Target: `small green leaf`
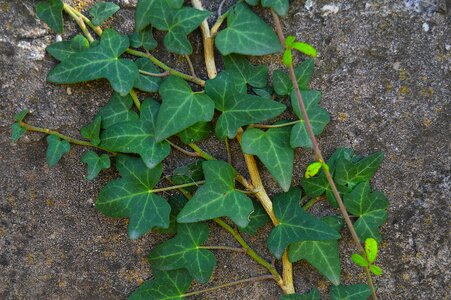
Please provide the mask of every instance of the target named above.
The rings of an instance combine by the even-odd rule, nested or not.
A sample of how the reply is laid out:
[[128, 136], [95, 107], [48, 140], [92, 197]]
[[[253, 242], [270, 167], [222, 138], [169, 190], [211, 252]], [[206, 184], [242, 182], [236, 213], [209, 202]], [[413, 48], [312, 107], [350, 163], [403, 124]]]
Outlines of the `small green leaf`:
[[[300, 90], [309, 90], [309, 84], [311, 80], [313, 74], [314, 64], [314, 59], [308, 59], [303, 62], [295, 68], [295, 73]], [[281, 96], [289, 95], [293, 90], [293, 86], [288, 74], [286, 72], [279, 70], [275, 70], [273, 73], [273, 83], [274, 89], [277, 94]]]
[[252, 12], [246, 4], [241, 3], [235, 6], [229, 13], [227, 20], [227, 28], [219, 32], [215, 39], [215, 44], [222, 55], [227, 55], [233, 53], [248, 55], [265, 55], [283, 51], [277, 36], [274, 32], [262, 19]]
[[21, 127], [19, 123], [14, 123], [11, 128], [12, 128], [11, 138], [13, 143], [17, 142], [26, 132], [27, 131], [26, 128], [22, 127]]
[[319, 162], [313, 162], [315, 163], [311, 163], [307, 168], [305, 174], [305, 178], [308, 179], [314, 176], [321, 170], [322, 164]]
[[329, 293], [332, 300], [359, 300], [368, 299], [371, 295], [371, 291], [368, 285], [364, 284], [355, 284], [353, 285], [346, 285], [332, 286]]
[[200, 122], [191, 126], [177, 134], [177, 135], [183, 143], [188, 144], [195, 143], [203, 140], [208, 138], [208, 137], [212, 135], [213, 131], [213, 127], [211, 123], [212, 122]]
[[312, 46], [306, 43], [299, 42], [295, 42], [292, 46], [292, 47], [300, 52], [312, 57], [317, 57], [317, 53], [316, 49]]
[[257, 5], [259, 2], [259, 0], [245, 0], [246, 3], [253, 6]]
[[351, 258], [353, 262], [359, 266], [363, 267], [367, 267], [369, 264], [367, 260], [359, 254], [352, 254]]
[[127, 300], [155, 300], [184, 299], [183, 295], [190, 287], [192, 279], [188, 271], [180, 269], [182, 270], [166, 271], [160, 271], [156, 270], [154, 273], [154, 278], [145, 282], [137, 289], [133, 293]]
[[100, 141], [100, 131], [102, 119], [101, 116], [97, 116], [94, 120], [94, 121], [80, 129], [80, 134], [85, 138], [89, 139], [94, 146], [95, 146], [99, 145]]
[[359, 183], [367, 181], [371, 179], [377, 171], [384, 158], [384, 152], [378, 152], [356, 161], [346, 160], [339, 160], [337, 163], [335, 175], [336, 182], [339, 184], [349, 186], [351, 189]]
[[269, 222], [270, 220], [267, 214], [261, 204], [257, 203], [254, 203], [254, 211], [251, 213], [250, 218], [249, 224], [245, 227], [239, 227], [240, 232], [243, 232], [252, 235], [256, 235], [258, 230]]
[[148, 26], [141, 31], [132, 33], [129, 37], [130, 41], [130, 45], [132, 48], [136, 48], [143, 47], [144, 49], [149, 51], [154, 49], [158, 46], [158, 42], [155, 39], [153, 35], [151, 26]]
[[91, 21], [95, 26], [101, 26], [103, 22], [109, 18], [119, 10], [120, 8], [119, 6], [111, 2], [97, 2], [89, 11], [92, 17], [93, 17]]
[[186, 269], [194, 279], [200, 283], [205, 283], [209, 281], [216, 263], [216, 259], [212, 252], [206, 249], [202, 249], [202, 244], [204, 244], [208, 238], [209, 229], [207, 223], [193, 223], [191, 224], [178, 224], [177, 235], [173, 238], [161, 244], [152, 250], [149, 256], [149, 261], [152, 267], [159, 270], [166, 271], [182, 269]]
[[240, 78], [247, 84], [254, 87], [262, 88], [266, 86], [268, 82], [268, 67], [263, 65], [253, 66], [244, 56], [238, 55], [232, 55], [223, 56], [225, 70], [230, 73], [236, 74]]
[[287, 36], [285, 40], [285, 46], [288, 48], [292, 48], [293, 45], [296, 40], [296, 37], [292, 36]]
[[64, 154], [69, 152], [70, 150], [70, 144], [66, 140], [62, 140], [57, 136], [53, 135], [49, 135], [47, 138], [48, 146], [46, 154], [46, 158], [48, 163], [48, 166], [51, 167], [55, 166]]
[[378, 251], [378, 245], [376, 240], [372, 238], [367, 238], [365, 241], [365, 249], [366, 255], [368, 259], [369, 263], [373, 263], [376, 260]]
[[[143, 74], [139, 74], [134, 84], [134, 87], [142, 91], [151, 93], [159, 90], [160, 85], [162, 81], [162, 78], [152, 76], [148, 76]], [[149, 59], [145, 58], [140, 58], [134, 62], [137, 65], [138, 69], [146, 72], [153, 73], [160, 73], [160, 71]]]
[[375, 275], [378, 276], [382, 275], [383, 272], [381, 268], [375, 265], [371, 265], [370, 267], [370, 271]]
[[46, 50], [51, 56], [60, 61], [67, 60], [72, 54], [77, 53], [89, 48], [89, 42], [83, 35], [79, 34], [68, 41], [63, 41], [54, 43], [47, 47]]
[[38, 18], [43, 21], [53, 30], [58, 33], [63, 33], [63, 18], [62, 13], [64, 5], [61, 0], [48, 0], [46, 1], [42, 1], [36, 4], [36, 13]]
[[206, 95], [202, 93], [197, 93], [193, 92], [187, 82], [175, 76], [171, 76], [161, 84], [159, 92], [162, 98], [162, 103], [156, 123], [156, 140], [159, 142], [199, 122], [208, 122], [213, 118], [214, 108], [214, 102]]
[[172, 19], [175, 14], [183, 5], [184, 0], [139, 0], [137, 4], [136, 10], [135, 25], [137, 31], [141, 31], [150, 24], [151, 24], [156, 28], [160, 30], [168, 30], [172, 21]]
[[26, 115], [29, 114], [29, 110], [28, 109], [24, 109], [26, 110], [23, 110], [18, 113], [14, 116], [15, 121], [19, 123], [22, 122]]
[[200, 181], [204, 179], [204, 175], [203, 173], [202, 166], [203, 160], [199, 159], [186, 165], [179, 167], [175, 169], [170, 177], [170, 179], [174, 184], [178, 185]]
[[219, 217], [227, 216], [240, 227], [246, 227], [249, 222], [249, 216], [254, 209], [252, 202], [248, 197], [241, 192], [235, 189], [235, 183], [236, 171], [228, 163], [221, 161], [206, 161], [202, 164], [206, 182], [202, 187], [198, 189], [193, 198], [187, 203], [178, 216], [177, 221], [180, 223], [189, 223], [207, 220]]
[[261, 0], [261, 3], [263, 7], [267, 7], [272, 9], [273, 10], [280, 16], [286, 16], [288, 12], [289, 6], [289, 1], [287, 0]]
[[137, 113], [131, 110], [133, 105], [133, 101], [130, 95], [122, 96], [116, 93], [114, 93], [108, 104], [101, 108], [97, 116], [102, 118], [101, 126], [105, 129], [114, 125], [118, 123], [139, 120], [139, 117]]
[[288, 67], [290, 67], [291, 66], [293, 61], [292, 57], [292, 53], [291, 49], [286, 49], [283, 55], [283, 59], [282, 60], [284, 65]]
[[184, 206], [185, 205], [187, 201], [185, 197], [179, 194], [175, 194], [177, 195], [169, 196], [168, 202], [171, 207], [171, 210], [169, 218], [169, 227], [167, 228], [160, 228], [156, 227], [151, 231], [164, 234], [172, 234], [172, 235], [177, 233], [177, 230], [178, 224], [176, 220], [178, 214]]
[[273, 98], [273, 91], [272, 87], [267, 87], [263, 88], [253, 88], [252, 91], [258, 96], [272, 100]]
[[87, 178], [88, 180], [92, 180], [96, 178], [102, 169], [106, 169], [110, 168], [110, 159], [108, 155], [107, 154], [103, 154], [99, 157], [96, 153], [92, 151], [89, 151], [83, 156], [81, 161], [87, 164], [88, 166], [88, 173]]
[[281, 300], [320, 300], [320, 294], [318, 289], [314, 288], [307, 293], [301, 294], [292, 294], [282, 295], [280, 299]]

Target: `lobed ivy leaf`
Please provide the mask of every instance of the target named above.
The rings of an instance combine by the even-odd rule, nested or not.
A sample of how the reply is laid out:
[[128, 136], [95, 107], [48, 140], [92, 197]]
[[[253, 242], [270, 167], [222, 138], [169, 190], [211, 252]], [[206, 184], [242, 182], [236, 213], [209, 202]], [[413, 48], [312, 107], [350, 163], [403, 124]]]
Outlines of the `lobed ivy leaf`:
[[245, 131], [242, 137], [241, 145], [244, 153], [255, 155], [260, 159], [271, 174], [276, 180], [285, 192], [290, 189], [293, 171], [294, 151], [290, 146], [289, 140], [291, 127], [281, 127], [268, 129], [266, 132], [256, 128], [250, 128]]
[[252, 235], [256, 235], [258, 230], [269, 222], [270, 220], [267, 214], [261, 204], [257, 203], [254, 203], [254, 210], [251, 214], [249, 218], [250, 219], [249, 224], [245, 227], [239, 227], [239, 231], [242, 232]]
[[158, 43], [155, 39], [153, 35], [151, 26], [148, 26], [140, 31], [136, 31], [130, 35], [129, 36], [130, 42], [130, 46], [133, 48], [137, 48], [142, 47], [146, 50], [149, 51], [154, 49], [157, 47]]
[[211, 123], [212, 122], [200, 122], [193, 125], [182, 131], [177, 135], [183, 143], [188, 144], [195, 143], [203, 140], [208, 138], [208, 137], [212, 135], [213, 131], [213, 127]]
[[133, 105], [133, 101], [130, 95], [122, 96], [116, 93], [114, 93], [108, 104], [101, 108], [96, 117], [102, 117], [101, 127], [105, 129], [119, 123], [123, 122], [136, 121], [140, 119], [137, 113], [131, 110]]
[[209, 228], [207, 223], [192, 223], [190, 224], [178, 224], [177, 235], [173, 238], [161, 244], [152, 250], [149, 256], [149, 261], [153, 269], [166, 271], [182, 269], [186, 269], [194, 279], [200, 283], [205, 283], [209, 281], [216, 263], [216, 259], [211, 251], [202, 248], [202, 244], [208, 239]]
[[378, 169], [384, 158], [384, 152], [378, 152], [357, 161], [347, 160], [339, 160], [337, 163], [335, 175], [336, 175], [336, 182], [342, 185], [347, 186], [352, 189], [354, 187], [359, 183], [367, 181], [371, 179], [374, 175]]
[[92, 122], [85, 126], [80, 129], [80, 133], [84, 138], [89, 139], [94, 146], [96, 146], [100, 144], [100, 133], [102, 118], [101, 116], [96, 116], [94, 120]]
[[46, 156], [47, 162], [49, 167], [52, 167], [56, 165], [64, 154], [69, 152], [70, 150], [70, 145], [68, 141], [60, 139], [58, 136], [52, 135], [48, 135], [47, 139], [48, 147], [46, 152]]
[[154, 271], [154, 278], [145, 282], [137, 289], [133, 293], [128, 299], [131, 300], [146, 300], [150, 299], [155, 300], [166, 300], [170, 299], [175, 300], [180, 299], [184, 299], [184, 294], [190, 287], [192, 279], [188, 271], [180, 269], [182, 270], [166, 271]]
[[[308, 90], [311, 79], [313, 74], [314, 64], [314, 59], [308, 59], [303, 62], [295, 68], [295, 73], [300, 90]], [[274, 70], [272, 79], [275, 93], [281, 96], [290, 95], [293, 89], [293, 86], [288, 74], [286, 72], [279, 70]]]
[[[322, 94], [318, 91], [301, 91], [302, 100], [304, 103], [314, 134], [317, 135], [321, 133], [325, 127], [330, 121], [329, 113], [318, 105]], [[292, 90], [291, 98], [291, 102], [294, 112], [300, 121], [292, 127], [290, 139], [291, 147], [295, 148], [299, 147], [312, 148], [312, 144], [308, 134], [307, 129], [297, 98], [296, 93]]]
[[48, 46], [46, 50], [51, 56], [60, 61], [67, 60], [71, 55], [82, 51], [89, 48], [89, 42], [83, 35], [79, 34], [68, 41], [63, 41], [54, 43]]
[[165, 141], [161, 142], [157, 142], [155, 138], [156, 127], [155, 125], [157, 116], [160, 109], [159, 103], [152, 99], [148, 99], [142, 102], [140, 115], [139, 119], [117, 123], [105, 129], [101, 135], [101, 146], [114, 152], [129, 153], [139, 154], [147, 167], [152, 168], [156, 166], [168, 156], [171, 150], [169, 144]]
[[244, 56], [232, 54], [223, 57], [225, 70], [231, 73], [235, 73], [239, 77], [247, 84], [251, 86], [259, 88], [263, 88], [267, 85], [268, 79], [269, 74], [268, 67], [263, 65], [253, 66]]
[[[159, 90], [160, 85], [162, 81], [162, 78], [152, 76], [148, 76], [140, 73], [137, 78], [134, 84], [134, 87], [142, 91], [151, 93]], [[152, 73], [160, 73], [160, 71], [149, 59], [145, 58], [140, 58], [135, 61], [135, 63], [139, 70]]]
[[14, 143], [18, 141], [26, 132], [27, 131], [26, 128], [22, 127], [19, 123], [14, 123], [11, 128], [12, 130], [11, 134], [12, 142]]
[[242, 81], [239, 81], [236, 76], [224, 71], [213, 79], [207, 81], [205, 89], [206, 93], [213, 99], [216, 109], [222, 112], [216, 123], [216, 134], [218, 138], [222, 140], [227, 137], [231, 138], [235, 137], [238, 129], [242, 126], [270, 119], [275, 117], [282, 113], [285, 109], [284, 105], [269, 99], [247, 94], [243, 89]]
[[[335, 285], [340, 284], [340, 272], [341, 270], [338, 244], [338, 240], [319, 240], [315, 241], [301, 241], [290, 245], [288, 250], [289, 260], [292, 262], [296, 262], [304, 259], [312, 265], [322, 274]], [[323, 217], [322, 220], [326, 223], [338, 233], [339, 233], [343, 226], [343, 222], [339, 218], [332, 216], [328, 217]]]
[[121, 35], [113, 29], [106, 29], [102, 35], [100, 43], [80, 52], [76, 52], [63, 61], [50, 71], [47, 78], [48, 82], [59, 83], [76, 83], [105, 78], [110, 82], [114, 90], [122, 95], [127, 95], [133, 86], [134, 82], [138, 75], [138, 69], [133, 61], [125, 59], [119, 59], [119, 56], [127, 50], [129, 46], [129, 38]]
[[83, 156], [81, 161], [87, 164], [88, 172], [87, 178], [88, 180], [92, 180], [96, 178], [102, 169], [106, 169], [110, 168], [110, 159], [108, 155], [107, 154], [103, 154], [100, 156], [96, 153], [92, 151], [89, 151]]
[[116, 159], [116, 166], [121, 176], [121, 178], [109, 182], [101, 191], [96, 202], [96, 208], [105, 215], [112, 217], [127, 217], [130, 219], [128, 227], [128, 234], [131, 239], [137, 239], [155, 227], [166, 228], [169, 226], [169, 218], [171, 207], [162, 197], [154, 193], [152, 190], [159, 180], [162, 173], [162, 165], [157, 165], [151, 169], [146, 166], [141, 159], [124, 155], [118, 155]]
[[199, 122], [208, 122], [213, 118], [214, 110], [214, 103], [208, 96], [202, 93], [193, 92], [187, 82], [177, 77], [171, 76], [161, 84], [159, 92], [162, 98], [162, 105], [156, 123], [156, 134], [155, 138], [159, 142]]
[[241, 3], [232, 8], [227, 18], [227, 28], [219, 32], [215, 39], [216, 46], [223, 56], [233, 53], [257, 56], [270, 54], [283, 51], [277, 36], [273, 30], [258, 16], [252, 12], [250, 8], [245, 4]]
[[137, 31], [141, 31], [150, 24], [151, 24], [156, 28], [160, 30], [166, 30], [170, 27], [170, 23], [174, 14], [183, 6], [183, 0], [139, 0], [137, 4], [136, 10], [135, 25]]
[[367, 284], [355, 284], [353, 285], [346, 285], [332, 286], [329, 292], [329, 294], [332, 300], [357, 300], [368, 299], [371, 295], [371, 290]]
[[320, 300], [320, 294], [318, 289], [314, 288], [307, 293], [301, 294], [294, 294], [282, 295], [280, 299], [281, 300]]
[[120, 7], [114, 3], [110, 2], [98, 2], [94, 4], [94, 5], [89, 11], [91, 16], [93, 17], [91, 21], [95, 26], [100, 26], [105, 21], [118, 11]]
[[326, 223], [311, 215], [305, 212], [299, 205], [301, 194], [300, 189], [292, 189], [288, 192], [276, 195], [273, 200], [274, 212], [280, 223], [272, 230], [267, 242], [269, 250], [275, 255], [275, 257], [280, 259], [287, 246], [296, 242], [310, 240], [335, 240], [340, 238], [340, 235]]
[[39, 19], [43, 21], [53, 30], [58, 33], [63, 33], [63, 17], [62, 13], [64, 4], [61, 0], [48, 0], [42, 1], [37, 3], [36, 8], [36, 14]]
[[237, 174], [235, 170], [228, 163], [221, 161], [205, 161], [202, 165], [206, 183], [200, 188], [197, 191], [193, 197], [182, 210], [178, 216], [177, 221], [180, 223], [189, 223], [207, 220], [227, 216], [240, 227], [246, 227], [249, 222], [249, 216], [254, 209], [251, 199], [241, 192], [235, 189], [235, 178]]

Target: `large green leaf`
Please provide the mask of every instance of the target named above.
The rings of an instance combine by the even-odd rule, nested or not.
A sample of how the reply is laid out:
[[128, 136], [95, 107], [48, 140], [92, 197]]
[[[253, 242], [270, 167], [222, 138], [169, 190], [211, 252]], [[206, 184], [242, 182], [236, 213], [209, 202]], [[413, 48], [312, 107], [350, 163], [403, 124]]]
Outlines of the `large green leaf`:
[[273, 200], [274, 212], [280, 223], [272, 231], [268, 239], [268, 247], [275, 256], [280, 259], [288, 245], [299, 241], [314, 240], [335, 240], [340, 238], [340, 235], [326, 223], [315, 217], [305, 212], [299, 205], [301, 194], [300, 190], [293, 189], [288, 192], [276, 195]]
[[133, 101], [130, 95], [122, 96], [116, 93], [114, 93], [108, 104], [101, 108], [97, 115], [102, 118], [101, 124], [102, 128], [107, 128], [118, 123], [132, 121], [136, 121], [140, 119], [137, 113], [131, 110], [133, 105]]
[[[303, 62], [295, 68], [295, 74], [297, 79], [298, 85], [301, 90], [307, 90], [313, 74], [314, 64], [314, 59], [308, 59]], [[292, 83], [288, 74], [284, 71], [279, 70], [275, 70], [273, 73], [272, 79], [275, 92], [279, 95], [283, 96], [291, 94], [293, 87]]]
[[150, 24], [151, 24], [156, 28], [160, 30], [168, 30], [172, 21], [174, 14], [182, 7], [184, 0], [139, 0], [136, 9], [135, 25], [137, 31], [141, 31]]
[[152, 250], [149, 256], [149, 261], [152, 268], [165, 271], [181, 269], [186, 269], [195, 280], [201, 283], [205, 283], [209, 281], [216, 263], [216, 259], [212, 252], [202, 248], [202, 244], [208, 239], [208, 225], [205, 223], [193, 223], [189, 224], [178, 224], [177, 235], [173, 238], [161, 244]]
[[346, 285], [332, 286], [329, 292], [330, 296], [332, 300], [364, 300], [368, 299], [371, 295], [371, 290], [367, 284], [355, 284], [353, 285]]
[[49, 135], [47, 138], [48, 148], [47, 147], [46, 157], [48, 164], [49, 167], [55, 166], [64, 154], [69, 152], [70, 150], [70, 143], [65, 140], [60, 139], [58, 136], [53, 135]]
[[233, 53], [248, 55], [264, 55], [283, 51], [279, 40], [277, 36], [274, 32], [260, 17], [253, 13], [247, 5], [242, 3], [235, 6], [229, 13], [227, 20], [227, 28], [219, 32], [215, 40], [216, 46], [223, 56]]
[[254, 210], [250, 216], [249, 219], [250, 219], [249, 224], [245, 227], [239, 227], [240, 232], [242, 232], [253, 235], [256, 235], [258, 230], [269, 222], [270, 220], [267, 214], [261, 204], [257, 203], [254, 203]]
[[227, 216], [240, 227], [246, 227], [249, 222], [249, 216], [254, 209], [252, 202], [247, 196], [240, 191], [235, 189], [235, 178], [237, 174], [233, 167], [222, 161], [204, 161], [203, 168], [206, 184], [197, 190], [194, 196], [183, 209], [178, 216], [177, 221], [183, 223], [189, 223], [207, 220]]
[[[157, 92], [163, 79], [159, 77], [150, 76], [142, 74], [139, 74], [134, 84], [134, 87], [142, 91], [151, 93], [152, 92]], [[138, 69], [146, 72], [153, 73], [160, 73], [160, 71], [149, 59], [145, 58], [140, 58], [134, 62], [137, 65]]]
[[363, 242], [368, 238], [373, 238], [380, 242], [382, 238], [379, 232], [379, 227], [386, 221], [387, 215], [386, 209], [388, 206], [388, 202], [383, 193], [376, 191], [371, 193], [371, 188], [369, 182], [367, 181], [357, 185], [352, 191], [351, 193], [344, 195], [344, 203], [348, 211], [355, 216], [360, 218], [355, 222], [354, 227], [361, 241]]
[[216, 109], [222, 112], [216, 123], [216, 134], [220, 139], [231, 138], [235, 137], [238, 129], [242, 126], [262, 121], [273, 118], [282, 113], [285, 109], [284, 105], [266, 98], [246, 94], [243, 90], [243, 85], [236, 75], [223, 71], [215, 78], [207, 81], [205, 89], [206, 93], [214, 100]]
[[159, 103], [151, 99], [142, 102], [140, 115], [140, 119], [124, 122], [117, 123], [105, 129], [101, 135], [101, 146], [114, 152], [131, 153], [139, 154], [148, 168], [153, 168], [168, 156], [171, 150], [169, 145], [166, 141], [160, 142], [156, 142], [155, 137], [155, 122], [159, 109]]
[[184, 299], [183, 295], [189, 288], [193, 279], [186, 270], [177, 270], [173, 271], [154, 271], [154, 278], [145, 282], [136, 290], [133, 293], [128, 299], [131, 300], [170, 300]]
[[241, 145], [244, 153], [248, 154], [257, 155], [258, 157], [276, 180], [285, 192], [290, 189], [293, 170], [294, 151], [290, 146], [289, 141], [291, 128], [287, 127], [281, 127], [279, 128], [271, 128], [265, 132], [256, 128], [250, 128], [245, 131], [242, 138]]
[[[301, 91], [301, 96], [307, 112], [314, 134], [317, 135], [321, 133], [325, 127], [330, 121], [329, 113], [318, 105], [322, 94], [318, 91]], [[293, 148], [301, 147], [308, 148], [312, 148], [312, 144], [308, 134], [307, 129], [297, 98], [296, 93], [292, 90], [291, 101], [294, 113], [299, 117], [299, 123], [295, 124], [292, 128], [290, 140], [290, 143]]]
[[236, 73], [245, 83], [258, 88], [262, 88], [266, 86], [268, 81], [268, 67], [264, 65], [260, 65], [256, 66], [252, 65], [244, 56], [231, 54], [223, 57], [225, 69], [227, 71], [230, 73]]
[[63, 18], [62, 14], [64, 3], [60, 0], [48, 0], [46, 1], [42, 1], [36, 4], [36, 14], [39, 19], [43, 21], [53, 30], [58, 33], [63, 33]]
[[161, 84], [159, 92], [162, 98], [162, 105], [156, 123], [156, 140], [161, 141], [199, 122], [208, 122], [213, 118], [214, 110], [214, 103], [208, 96], [202, 93], [193, 92], [188, 84], [184, 80], [177, 77], [170, 77]]
[[110, 159], [108, 155], [107, 154], [103, 154], [100, 156], [96, 153], [92, 151], [88, 151], [82, 158], [81, 161], [87, 164], [88, 173], [86, 178], [89, 180], [92, 180], [96, 178], [101, 170], [110, 168]]
[[342, 185], [345, 185], [352, 188], [358, 184], [358, 183], [370, 180], [374, 175], [378, 169], [384, 158], [384, 152], [378, 152], [357, 161], [345, 160], [339, 160], [337, 163], [335, 175], [336, 177], [336, 182]]
[[68, 41], [63, 41], [54, 43], [47, 47], [46, 50], [51, 56], [60, 61], [64, 61], [73, 54], [84, 50], [89, 48], [89, 42], [83, 35], [79, 34]]
[[90, 123], [80, 129], [80, 134], [85, 138], [89, 139], [94, 146], [97, 146], [100, 142], [100, 131], [102, 119], [101, 116], [96, 116], [94, 120]]
[[162, 173], [162, 166], [158, 165], [150, 169], [143, 163], [141, 159], [122, 155], [118, 155], [116, 161], [116, 166], [122, 178], [116, 180], [110, 181], [101, 191], [96, 202], [96, 208], [101, 212], [108, 216], [115, 217], [127, 217], [130, 219], [128, 227], [128, 234], [131, 239], [137, 239], [155, 227], [166, 228], [169, 226], [169, 216], [171, 208], [169, 204], [163, 198], [152, 191], [153, 187], [158, 183]]
[[[340, 282], [340, 270], [341, 272], [338, 244], [338, 240], [327, 240], [323, 241], [302, 241], [290, 245], [288, 252], [290, 262], [296, 262], [304, 259], [312, 265], [322, 274], [331, 281], [334, 285], [338, 285]], [[343, 224], [337, 217], [326, 217], [321, 219], [338, 232], [340, 231]]]
[[120, 7], [114, 3], [110, 2], [97, 2], [89, 11], [92, 17], [93, 17], [91, 21], [95, 26], [100, 26], [106, 20], [114, 14], [120, 9]]
[[271, 8], [273, 10], [279, 15], [282, 16], [286, 16], [288, 12], [289, 6], [289, 1], [287, 0], [261, 0], [261, 2], [262, 6]]
[[133, 86], [134, 82], [138, 75], [138, 69], [133, 61], [125, 59], [119, 59], [119, 56], [126, 51], [129, 46], [129, 38], [121, 35], [113, 29], [106, 29], [102, 35], [100, 43], [83, 51], [74, 53], [51, 70], [48, 75], [47, 80], [54, 83], [76, 83], [103, 78], [106, 78], [111, 84], [114, 90], [122, 95], [126, 95]]
[[319, 289], [314, 288], [307, 293], [301, 294], [294, 294], [282, 295], [280, 299], [281, 300], [320, 300], [320, 294], [318, 290]]

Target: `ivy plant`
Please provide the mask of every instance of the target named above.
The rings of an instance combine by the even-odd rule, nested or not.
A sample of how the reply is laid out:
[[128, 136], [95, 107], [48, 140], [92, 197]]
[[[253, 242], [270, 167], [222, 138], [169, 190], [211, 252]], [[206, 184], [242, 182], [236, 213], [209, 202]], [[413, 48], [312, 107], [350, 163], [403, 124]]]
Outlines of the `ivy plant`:
[[[95, 206], [99, 212], [113, 218], [128, 218], [128, 236], [132, 239], [148, 239], [153, 234], [168, 234], [168, 239], [150, 251], [148, 258], [154, 276], [129, 295], [130, 299], [182, 299], [225, 287], [270, 279], [281, 288], [280, 299], [320, 299], [320, 291], [315, 288], [303, 294], [296, 293], [291, 264], [305, 260], [330, 282], [329, 295], [331, 299], [377, 299], [371, 273], [381, 276], [382, 270], [374, 264], [382, 237], [380, 229], [387, 217], [388, 200], [381, 191], [373, 191], [370, 182], [384, 159], [381, 151], [363, 157], [346, 148], [338, 148], [327, 160], [323, 157], [317, 139], [331, 120], [329, 112], [321, 106], [321, 92], [310, 88], [317, 51], [312, 45], [284, 35], [279, 20], [289, 12], [289, 0], [255, 0], [237, 1], [214, 21], [214, 13], [204, 10], [201, 0], [192, 0], [190, 5], [181, 0], [137, 0], [135, 30], [125, 35], [105, 24], [121, 8], [112, 2], [97, 2], [88, 10], [92, 20], [61, 0], [46, 0], [36, 4], [36, 15], [56, 33], [64, 32], [63, 13], [79, 24], [81, 32], [68, 40], [54, 43], [47, 48], [48, 54], [55, 58], [55, 65], [46, 78], [54, 84], [70, 84], [105, 79], [110, 83], [113, 95], [108, 104], [101, 108], [89, 124], [81, 124], [80, 140], [55, 131], [25, 123], [29, 110], [19, 111], [12, 126], [12, 141], [17, 142], [26, 132], [39, 132], [47, 135], [48, 146], [46, 156], [49, 167], [54, 167], [76, 145], [90, 148], [80, 159], [87, 167], [86, 179], [93, 180], [105, 170], [115, 167], [120, 176], [106, 184], [99, 193]], [[216, 274], [216, 251], [234, 251], [247, 255], [267, 271], [259, 276], [224, 283], [216, 287], [202, 288]], [[192, 37], [201, 30], [208, 78], [198, 78], [193, 68], [191, 74], [180, 72], [154, 56], [154, 49], [163, 49], [175, 55], [182, 55], [191, 65]], [[367, 273], [367, 283], [344, 284], [341, 261], [350, 259]], [[264, 226], [271, 228], [266, 245], [269, 251], [267, 255], [257, 253], [245, 240], [250, 235], [259, 235]], [[212, 226], [222, 227], [235, 241], [236, 247], [211, 245], [208, 238]], [[350, 258], [340, 254], [338, 245], [345, 227], [350, 232], [358, 252]], [[226, 160], [217, 159], [198, 145], [214, 139], [223, 144], [228, 154]], [[174, 170], [164, 170], [164, 161], [171, 158], [174, 150], [192, 158], [189, 163]], [[305, 170], [293, 168], [297, 148], [313, 152], [314, 159]], [[281, 189], [280, 194], [267, 193], [258, 167], [265, 168]], [[248, 172], [240, 173], [229, 147], [233, 141], [240, 146]], [[268, 66], [254, 63], [248, 56], [270, 55], [281, 66], [270, 74]], [[311, 207], [323, 199], [329, 215], [311, 213]], [[261, 16], [267, 13], [273, 17], [274, 29]], [[294, 172], [304, 175], [299, 183], [292, 180]], [[162, 40], [153, 38], [156, 31], [163, 31]], [[189, 289], [195, 280], [198, 290]], [[256, 12], [254, 6], [264, 7]]]

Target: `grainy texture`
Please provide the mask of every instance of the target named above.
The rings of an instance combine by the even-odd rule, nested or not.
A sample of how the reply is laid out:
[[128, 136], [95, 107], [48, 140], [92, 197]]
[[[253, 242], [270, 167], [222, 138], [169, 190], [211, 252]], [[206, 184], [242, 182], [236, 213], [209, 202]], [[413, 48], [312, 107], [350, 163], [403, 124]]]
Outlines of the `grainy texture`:
[[[449, 252], [450, 136], [449, 116], [450, 88], [450, 19], [445, 1], [398, 0], [350, 1], [309, 1], [292, 1], [289, 17], [282, 19], [286, 32], [315, 45], [321, 54], [317, 60], [313, 87], [323, 92], [322, 104], [332, 115], [332, 121], [320, 139], [321, 148], [327, 156], [338, 146], [352, 147], [358, 154], [364, 155], [381, 150], [386, 152], [386, 158], [372, 185], [385, 192], [390, 201], [389, 218], [383, 229], [385, 241], [381, 246], [380, 265], [385, 271], [384, 277], [375, 279], [381, 299], [447, 299], [449, 295]], [[104, 81], [70, 86], [53, 85], [45, 82], [45, 75], [56, 62], [43, 51], [56, 37], [34, 18], [33, 6], [35, 1], [0, 0], [0, 145], [0, 299], [122, 299], [152, 274], [145, 258], [150, 249], [167, 237], [156, 234], [149, 235], [134, 243], [126, 237], [126, 221], [104, 217], [97, 213], [93, 205], [98, 191], [111, 178], [118, 176], [112, 171], [104, 172], [94, 183], [84, 180], [85, 168], [79, 160], [86, 149], [74, 146], [55, 168], [49, 169], [45, 161], [46, 141], [42, 134], [28, 134], [15, 145], [10, 142], [10, 126], [14, 113], [28, 107], [34, 113], [27, 119], [30, 123], [59, 130], [72, 136], [78, 136], [77, 129], [89, 122], [101, 106], [107, 102], [111, 94], [108, 84]], [[218, 253], [218, 264], [214, 274], [214, 284], [264, 274], [263, 270], [241, 253]], [[273, 282], [268, 281], [218, 291], [196, 299], [276, 299], [280, 291]], [[304, 262], [295, 266], [296, 290], [303, 291], [318, 285], [326, 300], [327, 282]], [[346, 283], [364, 281], [363, 273], [347, 259], [353, 251], [350, 236], [345, 234], [340, 246], [344, 254], [342, 279]], [[117, 26], [122, 33], [130, 33], [133, 26], [133, 7], [137, 1], [116, 1], [124, 8], [107, 24]], [[195, 52], [193, 59], [200, 76], [204, 77], [199, 34], [191, 35]], [[211, 243], [236, 246], [228, 234], [212, 226]], [[179, 69], [188, 70], [185, 59], [159, 51], [154, 54]], [[246, 237], [259, 253], [271, 257], [262, 241], [269, 231], [269, 225], [259, 238]], [[296, 182], [311, 157], [306, 151], [297, 154]], [[227, 157], [221, 146], [212, 139], [201, 145], [222, 159]], [[176, 153], [165, 165], [166, 172], [190, 160]], [[245, 168], [236, 144], [232, 143], [236, 167], [243, 172]], [[278, 58], [270, 56], [261, 59], [273, 69], [281, 67]], [[269, 192], [278, 192], [276, 184], [263, 172]], [[314, 211], [320, 214], [330, 210], [324, 202], [315, 206]], [[74, 25], [66, 25], [65, 39], [77, 32]], [[73, 0], [78, 7], [85, 8], [94, 1]], [[208, 1], [207, 8], [215, 11], [221, 1]]]

